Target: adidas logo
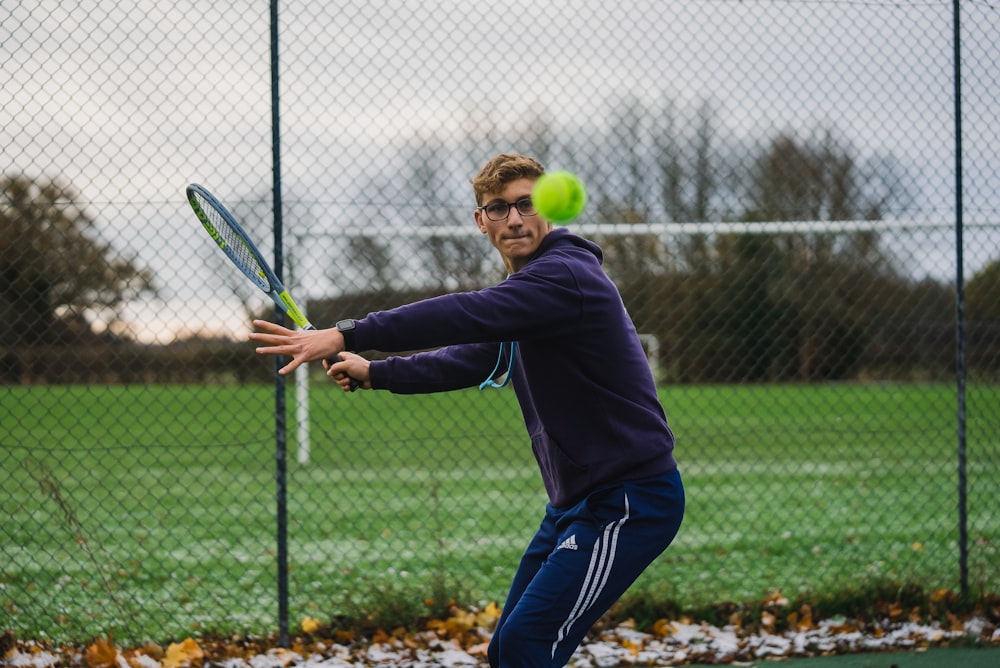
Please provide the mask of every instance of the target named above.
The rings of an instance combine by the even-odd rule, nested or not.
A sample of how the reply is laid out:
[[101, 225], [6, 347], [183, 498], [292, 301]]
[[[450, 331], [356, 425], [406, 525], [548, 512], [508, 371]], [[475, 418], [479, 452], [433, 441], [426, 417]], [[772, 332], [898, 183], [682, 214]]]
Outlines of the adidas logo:
[[575, 533], [567, 538], [560, 544], [558, 545], [557, 550], [564, 549], [574, 550], [578, 550], [578, 545], [576, 541]]

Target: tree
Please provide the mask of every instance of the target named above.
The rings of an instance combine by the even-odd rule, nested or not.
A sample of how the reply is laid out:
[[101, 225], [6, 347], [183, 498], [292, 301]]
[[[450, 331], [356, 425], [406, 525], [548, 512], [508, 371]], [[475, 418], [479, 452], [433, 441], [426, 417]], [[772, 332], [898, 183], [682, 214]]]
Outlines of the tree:
[[766, 221], [881, 220], [889, 206], [903, 195], [899, 176], [892, 160], [882, 158], [864, 162], [829, 130], [814, 144], [800, 142], [790, 134], [779, 135], [755, 162], [751, 170], [749, 187], [746, 194], [749, 204], [744, 219]]
[[969, 280], [966, 286], [966, 297], [968, 316], [972, 319], [1000, 323], [1000, 258], [989, 263]]
[[[655, 131], [647, 120], [652, 115], [639, 98], [630, 96], [620, 99], [612, 109], [608, 133], [598, 145], [601, 156], [591, 162], [605, 165], [605, 169], [587, 180], [592, 212], [589, 216], [599, 222], [625, 226], [650, 223], [653, 217], [656, 190], [653, 184], [657, 176], [651, 166], [655, 163]], [[638, 328], [643, 332], [651, 326], [658, 306], [648, 288], [648, 276], [663, 271], [665, 250], [659, 235], [646, 233], [624, 235], [594, 236], [603, 249], [605, 270], [613, 278], [629, 307]]]
[[662, 175], [662, 199], [668, 219], [678, 222], [705, 221], [709, 219], [709, 206], [718, 189], [720, 165], [713, 145], [717, 132], [715, 124], [717, 114], [709, 101], [703, 101], [698, 108], [693, 132], [682, 132], [678, 124], [677, 113], [671, 105], [662, 112], [661, 126], [654, 137], [657, 165]]
[[[461, 224], [472, 226], [471, 216], [457, 221], [449, 205], [452, 200], [452, 181], [447, 170], [449, 149], [438, 137], [414, 136], [404, 149], [402, 159], [404, 166], [401, 200], [407, 203], [404, 213], [411, 229]], [[486, 251], [481, 239], [471, 235], [467, 237], [445, 235], [428, 237], [414, 250], [427, 258], [426, 267], [445, 290], [464, 290], [481, 286], [484, 279], [483, 268]]]
[[966, 283], [966, 298], [968, 361], [974, 372], [981, 373], [991, 369], [994, 379], [1000, 370], [1000, 258], [991, 262], [978, 272]]
[[[677, 243], [682, 261], [666, 280], [676, 298], [671, 305], [672, 317], [661, 336], [676, 358], [674, 372], [683, 380], [744, 381], [837, 379], [849, 377], [858, 370], [879, 323], [893, 317], [900, 286], [906, 285], [876, 231], [834, 232], [818, 224], [815, 231], [789, 233], [701, 234]], [[745, 208], [740, 218], [746, 222], [769, 221], [877, 220], [902, 195], [899, 176], [890, 160], [862, 161], [827, 132], [813, 145], [783, 134], [767, 145], [751, 165], [741, 197]], [[684, 151], [662, 152], [660, 164], [665, 184], [664, 197], [669, 217], [703, 218], [710, 209], [703, 204], [717, 194], [712, 165], [721, 159], [710, 149], [710, 125], [702, 125], [690, 144], [693, 158], [685, 169]], [[702, 122], [711, 115], [703, 110]]]
[[[861, 358], [869, 335], [865, 332], [879, 308], [878, 300], [864, 294], [868, 286], [884, 284], [898, 275], [874, 230], [836, 234], [821, 229], [813, 232], [769, 236], [767, 254], [779, 259], [782, 270], [768, 285], [769, 298], [778, 310], [795, 314], [799, 379], [847, 378]], [[802, 144], [790, 135], [779, 135], [753, 165], [748, 193], [749, 207], [743, 218], [748, 221], [879, 220], [889, 205], [900, 196], [899, 181], [890, 161], [881, 160], [868, 166], [827, 131], [816, 145]]]
[[117, 308], [129, 299], [153, 289], [151, 273], [134, 265], [131, 261], [115, 256], [112, 248], [96, 239], [96, 223], [83, 209], [74, 190], [55, 181], [35, 180], [22, 176], [0, 178], [0, 256], [2, 263], [0, 275], [0, 341], [7, 345], [34, 345], [65, 342], [89, 331], [95, 311], [109, 326], [117, 317]]

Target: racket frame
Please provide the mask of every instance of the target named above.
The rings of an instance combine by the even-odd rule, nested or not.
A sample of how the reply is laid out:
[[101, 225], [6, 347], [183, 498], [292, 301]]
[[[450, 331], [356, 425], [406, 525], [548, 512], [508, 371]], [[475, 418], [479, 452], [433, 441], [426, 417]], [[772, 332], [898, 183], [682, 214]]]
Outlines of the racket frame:
[[[187, 185], [186, 192], [188, 201], [200, 223], [216, 244], [245, 276], [272, 299], [302, 330], [316, 330], [273, 271], [259, 249], [235, 218], [217, 198], [201, 185], [194, 183]], [[228, 226], [246, 253], [252, 258], [257, 267], [249, 265], [238, 246], [236, 247], [220, 233], [210, 211], [221, 218], [221, 223]], [[352, 392], [359, 387], [359, 382], [352, 378], [351, 388]], [[328, 361], [335, 362], [343, 361], [340, 356], [336, 355]], [[203, 200], [208, 205], [210, 212], [202, 204]]]

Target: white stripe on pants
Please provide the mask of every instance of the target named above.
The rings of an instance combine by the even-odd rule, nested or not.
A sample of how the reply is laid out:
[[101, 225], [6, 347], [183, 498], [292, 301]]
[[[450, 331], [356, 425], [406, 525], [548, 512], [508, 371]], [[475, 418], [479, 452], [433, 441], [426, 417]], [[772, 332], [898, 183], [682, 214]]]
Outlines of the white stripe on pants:
[[593, 550], [590, 565], [583, 582], [579, 596], [570, 615], [560, 628], [556, 639], [552, 647], [553, 658], [560, 642], [565, 639], [569, 630], [593, 604], [603, 590], [606, 584], [614, 563], [620, 530], [629, 517], [629, 504], [627, 493], [624, 498], [625, 509], [624, 516], [617, 521], [607, 525], [604, 530], [599, 541], [599, 545]]

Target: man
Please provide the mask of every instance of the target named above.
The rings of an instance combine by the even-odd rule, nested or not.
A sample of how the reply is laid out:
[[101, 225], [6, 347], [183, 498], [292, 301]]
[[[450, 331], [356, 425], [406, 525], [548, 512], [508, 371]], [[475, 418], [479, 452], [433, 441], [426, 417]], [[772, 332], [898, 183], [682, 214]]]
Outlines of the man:
[[[488, 650], [491, 667], [564, 665], [589, 629], [639, 575], [673, 541], [685, 511], [683, 487], [672, 452], [674, 444], [644, 352], [617, 290], [601, 268], [602, 252], [597, 245], [543, 220], [531, 203], [532, 186], [544, 170], [533, 158], [505, 153], [490, 160], [472, 181], [477, 204], [475, 222], [499, 253], [509, 275], [498, 285], [479, 291], [445, 295], [340, 323], [327, 330], [293, 331], [259, 319], [251, 339], [263, 345], [256, 352], [293, 358], [280, 372], [288, 373], [304, 362], [323, 360], [328, 374], [347, 391], [352, 378], [364, 388], [407, 394], [513, 384], [549, 499], [542, 523], [522, 558]], [[395, 351], [435, 348], [412, 356], [369, 361], [351, 352], [357, 350]], [[332, 364], [324, 361], [339, 353], [343, 360]]]

